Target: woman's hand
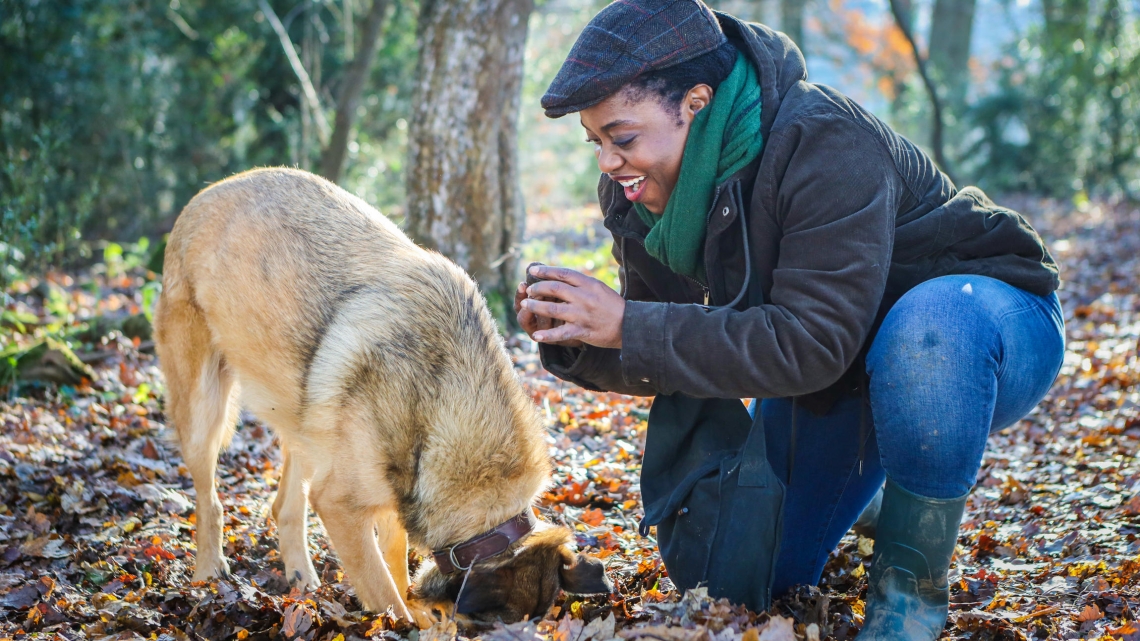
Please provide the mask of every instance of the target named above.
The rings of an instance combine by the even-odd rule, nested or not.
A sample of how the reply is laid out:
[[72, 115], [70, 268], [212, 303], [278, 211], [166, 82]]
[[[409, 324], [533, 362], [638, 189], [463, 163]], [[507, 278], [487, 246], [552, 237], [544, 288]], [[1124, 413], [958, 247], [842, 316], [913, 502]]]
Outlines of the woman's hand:
[[[562, 321], [552, 319], [545, 316], [539, 316], [522, 307], [522, 302], [528, 298], [528, 284], [520, 281], [514, 296], [514, 308], [517, 320], [522, 329], [534, 340], [538, 340], [535, 336], [536, 332], [547, 330], [557, 326], [562, 325]], [[568, 340], [555, 342], [546, 341], [547, 344], [577, 348], [582, 347], [583, 343], [577, 340]]]
[[549, 344], [564, 344], [569, 340], [607, 348], [620, 348], [625, 301], [618, 293], [600, 281], [570, 269], [536, 265], [530, 268], [530, 273], [543, 280], [527, 287], [527, 297], [520, 300], [516, 293], [516, 306], [519, 310], [519, 322], [526, 329], [523, 311], [540, 318], [544, 317], [562, 322], [548, 327], [536, 327], [533, 333], [528, 330], [534, 340]]

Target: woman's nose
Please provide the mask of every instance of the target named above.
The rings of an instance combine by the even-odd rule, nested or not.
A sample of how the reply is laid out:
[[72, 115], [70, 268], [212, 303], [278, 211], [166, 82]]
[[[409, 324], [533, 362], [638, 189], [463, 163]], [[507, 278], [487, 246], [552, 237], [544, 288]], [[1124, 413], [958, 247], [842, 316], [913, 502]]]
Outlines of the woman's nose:
[[624, 163], [623, 159], [617, 154], [603, 146], [597, 156], [597, 160], [600, 171], [604, 173], [613, 173], [619, 169]]

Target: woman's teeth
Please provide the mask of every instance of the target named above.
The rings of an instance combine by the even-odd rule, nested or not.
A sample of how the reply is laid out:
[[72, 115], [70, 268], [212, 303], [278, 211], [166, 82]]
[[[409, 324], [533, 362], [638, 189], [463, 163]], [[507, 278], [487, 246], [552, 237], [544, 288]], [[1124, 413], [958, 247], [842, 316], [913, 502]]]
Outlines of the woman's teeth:
[[627, 181], [617, 181], [625, 188], [636, 188], [645, 178], [645, 176], [641, 176]]

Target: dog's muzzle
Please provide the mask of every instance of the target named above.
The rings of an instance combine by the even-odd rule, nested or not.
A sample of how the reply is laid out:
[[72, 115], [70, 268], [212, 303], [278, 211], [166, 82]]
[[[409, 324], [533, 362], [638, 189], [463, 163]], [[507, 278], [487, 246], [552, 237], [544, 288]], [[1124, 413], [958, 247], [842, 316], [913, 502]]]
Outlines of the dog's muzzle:
[[529, 506], [524, 512], [501, 524], [492, 529], [453, 546], [433, 551], [433, 557], [440, 572], [447, 574], [470, 569], [475, 562], [495, 556], [504, 552], [514, 543], [531, 532], [535, 524], [535, 518]]

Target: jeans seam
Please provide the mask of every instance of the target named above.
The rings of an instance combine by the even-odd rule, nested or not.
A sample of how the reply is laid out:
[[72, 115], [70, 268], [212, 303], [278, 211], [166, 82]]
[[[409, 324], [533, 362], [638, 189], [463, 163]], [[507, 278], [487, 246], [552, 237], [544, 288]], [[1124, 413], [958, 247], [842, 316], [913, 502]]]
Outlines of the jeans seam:
[[[815, 564], [821, 563], [820, 558], [823, 556], [822, 564], [826, 564], [826, 555], [823, 550], [823, 542], [834, 520], [834, 516], [837, 511], [843, 495], [850, 484], [853, 467], [849, 472], [842, 485], [830, 501], [832, 507], [823, 525], [818, 531], [818, 535], [814, 543], [814, 552], [812, 556], [813, 562], [811, 575], [814, 576], [815, 572]], [[830, 550], [825, 551], [829, 554]]]
[[1003, 325], [1007, 318], [1025, 313], [1034, 311], [1042, 307], [1037, 301], [1005, 312], [998, 316], [995, 323], [1002, 356], [995, 373], [998, 380], [1002, 378], [1006, 370], [1006, 363], [1004, 342]]
[[1006, 311], [997, 316], [996, 320], [999, 322], [1010, 316], [1017, 315], [1028, 311], [1032, 311], [1039, 308], [1041, 306], [1035, 303], [1033, 303], [1026, 305], [1017, 307], [1017, 308]]
[[[835, 514], [847, 489], [850, 487], [852, 479], [858, 468], [858, 460], [850, 470], [838, 492], [831, 501], [832, 507], [815, 543], [815, 551], [814, 555], [815, 563], [820, 563], [821, 554], [823, 559], [822, 564], [826, 566], [827, 556], [832, 550], [823, 550], [823, 541], [826, 535], [833, 523]], [[864, 438], [863, 442], [865, 443], [870, 440], [870, 435], [874, 432], [874, 428], [872, 424], [872, 429], [868, 431]], [[815, 567], [813, 565], [812, 570], [812, 575], [814, 576]]]

